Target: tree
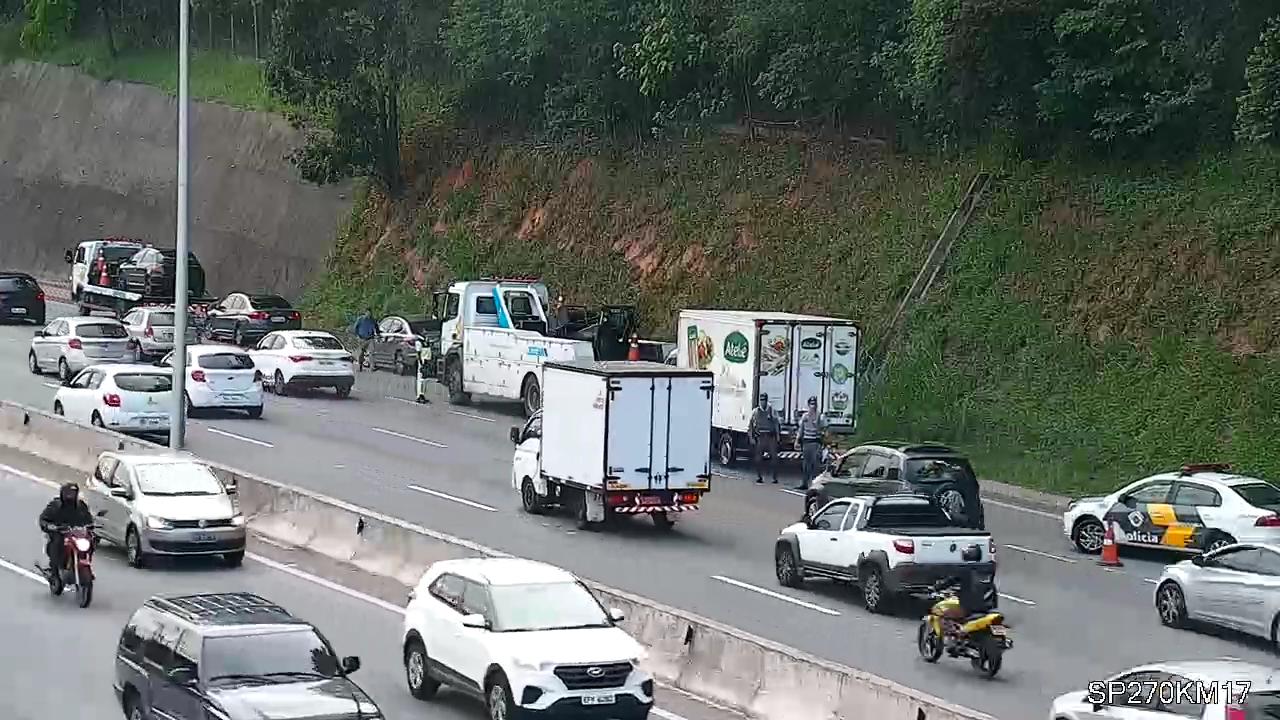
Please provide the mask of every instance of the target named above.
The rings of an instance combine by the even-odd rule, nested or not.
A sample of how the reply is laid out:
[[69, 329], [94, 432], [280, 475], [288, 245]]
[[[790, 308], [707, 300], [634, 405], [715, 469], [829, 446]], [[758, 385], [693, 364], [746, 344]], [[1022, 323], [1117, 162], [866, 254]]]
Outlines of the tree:
[[77, 0], [26, 0], [25, 8], [27, 19], [20, 36], [20, 43], [26, 49], [37, 52], [46, 51], [63, 43], [71, 36], [76, 18], [77, 8]]
[[416, 70], [421, 69], [433, 36], [431, 6], [411, 0], [284, 0], [276, 10], [271, 51], [265, 72], [270, 89], [287, 102], [304, 111], [294, 119], [307, 133], [307, 142], [292, 158], [307, 180], [327, 184], [358, 175], [374, 179], [394, 198], [405, 188], [400, 158], [404, 91]]
[[1243, 142], [1258, 144], [1263, 143], [1280, 144], [1280, 17], [1271, 20], [1263, 30], [1257, 43], [1249, 55], [1245, 72], [1246, 88], [1238, 100], [1238, 116], [1235, 130], [1237, 139]]

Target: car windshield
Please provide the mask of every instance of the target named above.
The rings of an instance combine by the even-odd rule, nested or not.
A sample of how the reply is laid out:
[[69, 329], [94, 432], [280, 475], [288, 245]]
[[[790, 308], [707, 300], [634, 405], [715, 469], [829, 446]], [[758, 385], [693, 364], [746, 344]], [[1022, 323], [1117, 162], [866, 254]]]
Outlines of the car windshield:
[[907, 482], [916, 483], [938, 483], [946, 481], [956, 482], [962, 485], [969, 485], [974, 482], [972, 472], [967, 462], [962, 460], [927, 458], [907, 459], [904, 465], [904, 478]]
[[0, 277], [0, 292], [8, 292], [33, 291], [38, 289], [37, 285], [30, 279], [18, 277]]
[[1246, 502], [1255, 507], [1270, 509], [1280, 509], [1280, 490], [1268, 483], [1261, 482], [1235, 486], [1234, 489]]
[[578, 582], [565, 582], [490, 586], [494, 615], [493, 630], [497, 632], [516, 632], [560, 629], [608, 627], [612, 624], [607, 614], [589, 590]]
[[156, 312], [150, 314], [148, 322], [151, 327], [172, 327], [175, 322], [174, 312]]
[[266, 296], [256, 296], [251, 299], [253, 307], [259, 309], [291, 309], [291, 305], [284, 298], [274, 295], [268, 295]]
[[131, 374], [119, 374], [114, 376], [114, 381], [117, 387], [123, 391], [150, 393], [160, 393], [172, 391], [172, 380], [170, 375], [164, 374]]
[[211, 683], [230, 683], [247, 681], [294, 682], [310, 679], [329, 679], [341, 675], [340, 663], [332, 650], [314, 630], [301, 630], [239, 636], [213, 636], [206, 639], [203, 645], [201, 659], [202, 670]]
[[163, 496], [194, 495], [221, 495], [224, 491], [223, 485], [208, 467], [197, 463], [186, 463], [163, 462], [159, 463], [143, 463], [136, 466], [135, 471], [139, 491], [144, 495]]
[[198, 356], [197, 363], [202, 369], [225, 370], [242, 370], [253, 369], [255, 366], [252, 360], [247, 354], [229, 353], [218, 353]]
[[120, 339], [125, 338], [127, 334], [123, 326], [115, 324], [86, 324], [77, 326], [75, 333], [76, 337], [94, 339], [94, 338], [113, 339]]
[[298, 348], [307, 349], [340, 350], [344, 349], [342, 345], [336, 338], [321, 336], [300, 336], [293, 339], [293, 345]]

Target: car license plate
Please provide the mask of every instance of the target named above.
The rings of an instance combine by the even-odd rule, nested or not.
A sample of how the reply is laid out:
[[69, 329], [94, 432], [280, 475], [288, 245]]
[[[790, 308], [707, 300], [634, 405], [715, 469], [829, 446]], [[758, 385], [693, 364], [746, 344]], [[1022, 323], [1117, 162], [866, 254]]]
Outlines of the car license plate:
[[216, 538], [213, 535], [205, 533], [197, 533], [192, 536], [194, 542], [214, 542]]
[[335, 365], [336, 363], [335, 361], [327, 360], [322, 360], [318, 362], [320, 365], [327, 366]]
[[219, 396], [221, 400], [229, 401], [233, 401], [241, 399], [241, 395], [237, 393], [223, 393]]
[[616, 698], [614, 694], [595, 694], [591, 695], [586, 695], [582, 696], [582, 705], [587, 706], [591, 706], [610, 705], [615, 704]]
[[273, 323], [283, 323], [287, 320], [286, 319], [282, 317], [273, 317], [272, 320]]
[[27, 314], [27, 309], [22, 307], [14, 307], [10, 309], [11, 313], [15, 315], [23, 315]]
[[159, 425], [160, 421], [158, 418], [143, 418], [142, 421], [144, 425], [151, 426]]

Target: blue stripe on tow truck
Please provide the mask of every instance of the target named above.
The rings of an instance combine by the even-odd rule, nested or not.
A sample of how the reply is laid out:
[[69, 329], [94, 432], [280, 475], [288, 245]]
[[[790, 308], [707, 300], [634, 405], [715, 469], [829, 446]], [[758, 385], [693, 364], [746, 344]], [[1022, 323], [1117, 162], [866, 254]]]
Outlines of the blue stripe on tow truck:
[[499, 290], [496, 286], [492, 291], [492, 295], [494, 300], [497, 314], [499, 327], [508, 329], [512, 327], [509, 317], [508, 317], [503, 304], [500, 298]]

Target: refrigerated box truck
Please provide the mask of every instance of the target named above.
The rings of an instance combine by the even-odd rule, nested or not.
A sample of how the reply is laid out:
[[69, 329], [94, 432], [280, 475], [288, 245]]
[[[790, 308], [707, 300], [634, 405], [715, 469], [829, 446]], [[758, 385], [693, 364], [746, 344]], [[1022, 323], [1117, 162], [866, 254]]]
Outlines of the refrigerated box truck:
[[679, 368], [662, 363], [639, 361], [548, 361], [542, 365], [543, 405], [523, 426], [511, 428], [515, 446], [511, 486], [520, 492], [523, 509], [536, 514], [553, 505], [571, 509], [583, 529], [620, 516], [649, 515], [658, 528], [670, 528], [677, 514], [697, 509], [704, 494], [710, 491], [710, 449], [705, 440], [711, 424], [712, 373]]
[[800, 458], [800, 452], [791, 450], [796, 427], [810, 397], [815, 397], [833, 435], [852, 434], [856, 424], [858, 362], [861, 334], [858, 324], [850, 319], [777, 312], [682, 309], [678, 317], [676, 366], [712, 372], [714, 379], [710, 441], [720, 464], [730, 466], [749, 450], [748, 425], [760, 393], [767, 393], [782, 423], [781, 459], [792, 460]]

